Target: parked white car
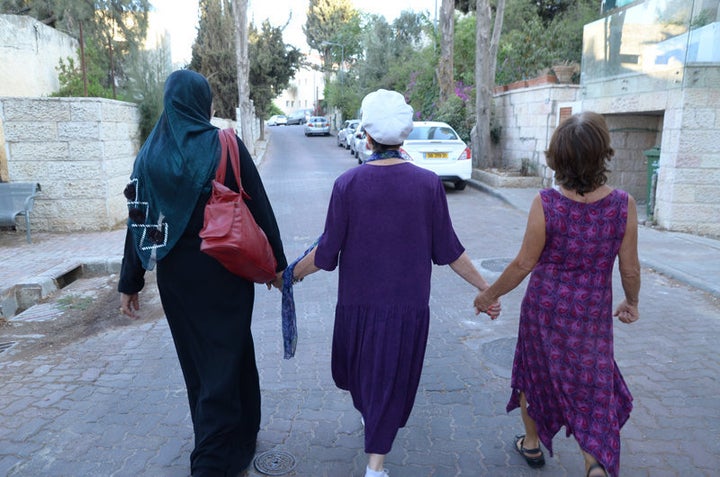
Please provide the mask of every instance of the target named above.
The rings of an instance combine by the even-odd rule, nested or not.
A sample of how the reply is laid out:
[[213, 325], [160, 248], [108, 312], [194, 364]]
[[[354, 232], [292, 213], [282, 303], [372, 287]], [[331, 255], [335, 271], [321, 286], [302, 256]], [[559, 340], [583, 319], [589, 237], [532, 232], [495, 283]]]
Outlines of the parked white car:
[[443, 122], [435, 122], [423, 121], [421, 122], [413, 122], [413, 129], [404, 143], [401, 150], [405, 159], [412, 161], [415, 165], [435, 172], [443, 181], [452, 182], [456, 190], [463, 190], [472, 173], [472, 154], [470, 149], [451, 126]]
[[363, 134], [364, 136], [364, 130], [361, 125], [359, 125], [355, 130], [352, 135], [347, 138], [348, 146], [349, 151], [352, 156], [356, 156], [355, 147], [358, 142], [362, 137], [364, 142]]
[[367, 142], [367, 135], [363, 128], [359, 128], [356, 132], [351, 152], [358, 161], [358, 164], [362, 164], [364, 162], [372, 155], [373, 151], [368, 147]]
[[284, 115], [273, 115], [267, 120], [266, 124], [269, 126], [273, 126], [286, 125], [287, 123], [287, 117]]
[[360, 121], [361, 120], [355, 119], [351, 120], [346, 120], [343, 125], [338, 131], [336, 141], [338, 146], [346, 149], [350, 149], [350, 142], [352, 139], [355, 131], [359, 125]]

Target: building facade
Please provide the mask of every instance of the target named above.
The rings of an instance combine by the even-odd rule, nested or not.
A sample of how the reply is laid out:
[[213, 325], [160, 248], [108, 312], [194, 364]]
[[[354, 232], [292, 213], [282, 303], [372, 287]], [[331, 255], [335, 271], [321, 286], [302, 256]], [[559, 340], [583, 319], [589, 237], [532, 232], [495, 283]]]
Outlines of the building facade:
[[297, 71], [288, 88], [284, 91], [273, 102], [284, 114], [289, 115], [298, 110], [305, 109], [310, 109], [317, 113], [324, 99], [325, 79], [320, 67], [321, 61], [318, 53], [310, 54], [306, 57], [308, 64]]
[[499, 148], [503, 166], [514, 168], [527, 161], [548, 187], [552, 182], [552, 171], [547, 168], [544, 154], [554, 129], [564, 117], [577, 112], [590, 110], [603, 114], [607, 120], [616, 154], [611, 164], [610, 184], [626, 189], [636, 197], [649, 221], [669, 230], [720, 237], [720, 46], [720, 0], [645, 0], [609, 10], [603, 18], [585, 26], [580, 85], [551, 84], [497, 92], [495, 99], [495, 114], [502, 131]]

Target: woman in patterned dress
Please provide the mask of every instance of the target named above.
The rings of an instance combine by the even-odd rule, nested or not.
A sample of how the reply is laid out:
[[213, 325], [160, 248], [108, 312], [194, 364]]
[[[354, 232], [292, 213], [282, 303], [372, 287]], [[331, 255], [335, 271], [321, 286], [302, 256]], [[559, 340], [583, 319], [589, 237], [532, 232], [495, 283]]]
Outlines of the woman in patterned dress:
[[[545, 462], [540, 442], [552, 453], [552, 439], [562, 426], [576, 438], [584, 457], [587, 477], [619, 476], [620, 429], [628, 419], [632, 406], [632, 397], [614, 360], [612, 315], [624, 323], [637, 321], [640, 283], [640, 268], [637, 251], [637, 214], [635, 201], [627, 192], [606, 186], [607, 163], [614, 153], [604, 118], [597, 113], [585, 112], [570, 117], [556, 129], [546, 155], [560, 188], [543, 190], [533, 200], [522, 245], [518, 255], [491, 287], [477, 295], [475, 306], [482, 309], [516, 287], [531, 273], [521, 309], [518, 339], [512, 371], [512, 392], [506, 411], [520, 407], [525, 434], [515, 438], [515, 448], [531, 467], [541, 467]], [[612, 274], [615, 257], [619, 257], [619, 268], [625, 299], [612, 311]]]
[[[385, 456], [390, 450], [399, 428], [404, 427], [411, 413], [419, 383], [428, 336], [429, 322], [429, 301], [432, 264], [448, 265], [462, 278], [480, 291], [488, 286], [469, 258], [453, 229], [442, 181], [433, 172], [417, 167], [402, 158], [399, 148], [413, 127], [413, 111], [400, 93], [381, 89], [366, 96], [362, 103], [362, 122], [374, 154], [362, 165], [347, 171], [335, 181], [326, 219], [325, 229], [316, 247], [304, 258], [289, 267], [296, 281], [318, 270], [332, 270], [339, 266], [338, 302], [336, 307], [332, 349], [332, 375], [337, 386], [350, 392], [354, 405], [363, 416], [365, 428], [365, 452], [369, 455], [365, 477], [388, 477], [383, 467]], [[494, 302], [481, 309], [494, 319], [500, 312], [500, 303]]]

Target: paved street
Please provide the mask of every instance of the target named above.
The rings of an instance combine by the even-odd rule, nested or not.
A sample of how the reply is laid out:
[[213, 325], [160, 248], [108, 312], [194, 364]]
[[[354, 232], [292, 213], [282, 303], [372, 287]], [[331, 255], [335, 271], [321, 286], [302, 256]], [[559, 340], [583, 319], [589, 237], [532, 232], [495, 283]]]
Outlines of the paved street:
[[[12, 326], [0, 327], [0, 343], [14, 341], [14, 347], [0, 353], [0, 476], [153, 476], [187, 477], [193, 434], [182, 377], [154, 285], [150, 283], [141, 297], [143, 319], [133, 324], [122, 318], [75, 341], [24, 356], [21, 352], [24, 341], [42, 341], [45, 337], [12, 335]], [[447, 267], [434, 267], [429, 345], [417, 400], [407, 427], [401, 431], [385, 463], [392, 477], [439, 477], [584, 476], [583, 463], [575, 443], [561, 432], [555, 437], [555, 455], [542, 470], [531, 470], [512, 448], [512, 437], [522, 431], [519, 413], [505, 414], [522, 286], [503, 299], [503, 315], [495, 322], [472, 313], [473, 290]], [[644, 266], [639, 321], [631, 326], [617, 322], [615, 336], [616, 359], [635, 398], [635, 408], [622, 434], [621, 474], [626, 477], [716, 476], [720, 465], [720, 381], [720, 355], [716, 349], [720, 334], [720, 302], [718, 297]], [[280, 321], [280, 293], [257, 286], [253, 328], [261, 377], [264, 409], [257, 453], [272, 450], [287, 451], [296, 458], [295, 470], [283, 475], [302, 477], [362, 477], [365, 466], [362, 426], [348, 394], [336, 389], [330, 374], [330, 348], [337, 279], [336, 273], [317, 272], [295, 287], [299, 335], [296, 358], [283, 360]], [[333, 179], [358, 163], [348, 152], [335, 146], [335, 137], [303, 137], [302, 126], [275, 127], [260, 170], [280, 224], [288, 260], [296, 258], [321, 233]], [[492, 195], [470, 187], [462, 191], [446, 190], [456, 231], [469, 253], [488, 280], [492, 281], [517, 251], [524, 231], [526, 212]], [[70, 257], [83, 256], [96, 263], [116, 260], [122, 246], [122, 230], [67, 238], [71, 244], [37, 260], [45, 260], [46, 268], [63, 267]], [[21, 253], [3, 255], [0, 286], [26, 277]], [[95, 297], [112, 296], [115, 276], [96, 278]], [[0, 253], [10, 247], [26, 251], [30, 246], [0, 235]], [[37, 233], [38, 245], [56, 243], [56, 238]], [[616, 275], [616, 299], [623, 295]], [[679, 258], [686, 250], [671, 250]], [[251, 477], [264, 475], [252, 470]]]

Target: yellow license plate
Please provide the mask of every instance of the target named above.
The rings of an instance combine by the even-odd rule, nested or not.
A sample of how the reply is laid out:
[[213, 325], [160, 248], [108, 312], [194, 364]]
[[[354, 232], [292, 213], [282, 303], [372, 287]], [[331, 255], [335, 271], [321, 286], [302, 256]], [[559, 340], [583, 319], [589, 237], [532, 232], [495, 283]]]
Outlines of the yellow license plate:
[[425, 153], [425, 158], [428, 159], [437, 159], [444, 158], [442, 159], [448, 158], [448, 153]]

